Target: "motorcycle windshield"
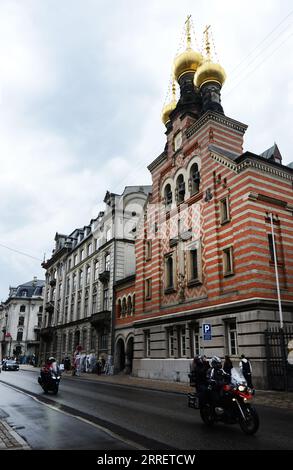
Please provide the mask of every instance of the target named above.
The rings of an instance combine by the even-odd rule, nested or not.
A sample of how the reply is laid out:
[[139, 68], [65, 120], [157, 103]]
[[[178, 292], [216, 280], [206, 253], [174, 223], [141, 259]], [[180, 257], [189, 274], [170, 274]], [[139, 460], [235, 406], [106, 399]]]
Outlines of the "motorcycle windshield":
[[243, 375], [241, 370], [238, 368], [233, 367], [231, 370], [231, 384], [235, 386], [242, 384], [247, 385], [247, 383]]
[[59, 367], [57, 363], [58, 362], [54, 362], [53, 364], [52, 362], [51, 368], [52, 370], [55, 374], [59, 373]]

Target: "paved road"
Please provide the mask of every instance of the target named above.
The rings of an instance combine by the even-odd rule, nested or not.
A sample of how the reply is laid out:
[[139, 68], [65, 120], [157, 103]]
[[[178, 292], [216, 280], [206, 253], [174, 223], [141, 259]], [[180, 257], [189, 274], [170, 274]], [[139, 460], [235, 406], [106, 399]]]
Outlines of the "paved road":
[[100, 450], [108, 449], [111, 450], [135, 450], [137, 447], [120, 439], [116, 436], [90, 423], [85, 422], [69, 414], [64, 413], [40, 402], [0, 382], [0, 419], [4, 419], [9, 425], [15, 431], [25, 440], [30, 448], [34, 449], [61, 450], [59, 449]]
[[[267, 407], [257, 406], [260, 417], [260, 429], [255, 436], [247, 436], [243, 434], [238, 426], [226, 426], [220, 424], [211, 429], [205, 427], [202, 422], [197, 411], [187, 408], [185, 396], [180, 394], [141, 389], [118, 385], [92, 382], [74, 377], [64, 377], [61, 382], [60, 391], [57, 397], [49, 396], [53, 403], [67, 411], [76, 413], [98, 424], [102, 425], [124, 437], [131, 440], [148, 449], [188, 449], [192, 450], [215, 449], [269, 449], [278, 450], [293, 449], [293, 412], [285, 410]], [[16, 385], [32, 393], [38, 394], [43, 400], [44, 395], [37, 383], [37, 371], [2, 372], [0, 380]]]

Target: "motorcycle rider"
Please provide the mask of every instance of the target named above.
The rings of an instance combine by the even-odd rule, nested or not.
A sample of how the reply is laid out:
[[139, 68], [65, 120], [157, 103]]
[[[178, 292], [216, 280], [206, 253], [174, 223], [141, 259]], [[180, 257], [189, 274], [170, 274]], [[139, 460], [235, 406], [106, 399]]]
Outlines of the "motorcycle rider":
[[195, 356], [191, 365], [190, 374], [191, 383], [195, 385], [195, 388], [199, 401], [200, 408], [205, 401], [206, 399], [206, 394], [208, 383], [207, 376], [207, 372], [209, 367], [208, 360], [207, 362], [203, 356], [198, 355]]
[[48, 358], [44, 366], [42, 367], [41, 372], [41, 378], [44, 383], [48, 382], [48, 381], [50, 378], [51, 371], [59, 372], [58, 371], [58, 367], [56, 359], [52, 356]]
[[208, 372], [208, 390], [210, 399], [213, 405], [217, 404], [222, 399], [223, 384], [224, 385], [230, 382], [230, 375], [226, 373], [223, 369], [221, 360], [218, 356], [214, 356], [211, 360], [211, 366]]

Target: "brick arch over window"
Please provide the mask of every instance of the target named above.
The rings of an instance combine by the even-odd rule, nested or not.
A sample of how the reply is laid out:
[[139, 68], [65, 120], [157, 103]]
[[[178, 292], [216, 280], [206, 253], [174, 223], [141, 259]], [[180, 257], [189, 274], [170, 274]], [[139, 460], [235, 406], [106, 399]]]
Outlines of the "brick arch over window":
[[135, 294], [131, 293], [132, 294], [125, 295], [121, 298], [120, 296], [117, 300], [116, 307], [117, 317], [120, 318], [126, 316], [130, 316], [134, 314], [135, 306]]
[[183, 173], [181, 173], [177, 176], [176, 181], [175, 197], [177, 203], [180, 203], [184, 202], [186, 193], [186, 178], [185, 178]]
[[194, 156], [190, 161], [188, 164], [187, 168], [188, 184], [188, 190], [189, 196], [191, 196], [195, 194], [199, 191], [200, 187], [200, 176], [201, 162], [199, 156]]
[[118, 318], [121, 317], [122, 311], [122, 302], [120, 298], [119, 298], [117, 302], [116, 311], [117, 312], [117, 316]]
[[175, 183], [173, 179], [169, 177], [164, 181], [162, 185], [161, 196], [163, 202], [166, 206], [170, 206], [174, 202], [175, 198]]

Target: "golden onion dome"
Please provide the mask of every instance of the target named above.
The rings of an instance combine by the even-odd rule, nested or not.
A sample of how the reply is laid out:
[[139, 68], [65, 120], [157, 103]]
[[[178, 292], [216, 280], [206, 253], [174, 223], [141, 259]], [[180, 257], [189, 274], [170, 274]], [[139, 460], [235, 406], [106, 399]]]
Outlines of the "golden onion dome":
[[205, 83], [210, 82], [217, 82], [221, 86], [224, 84], [226, 77], [225, 71], [221, 65], [213, 62], [207, 59], [203, 64], [199, 66], [196, 72], [194, 79], [194, 84], [198, 87], [202, 87]]
[[191, 48], [187, 48], [186, 50], [177, 56], [174, 60], [174, 75], [177, 82], [184, 73], [191, 72], [196, 72], [198, 66], [202, 63], [203, 59], [202, 55], [198, 52], [195, 51]]
[[175, 109], [177, 104], [176, 99], [171, 99], [173, 100], [166, 105], [165, 105], [162, 112], [162, 116], [161, 116], [163, 124], [166, 125], [170, 120], [170, 116], [171, 112]]

